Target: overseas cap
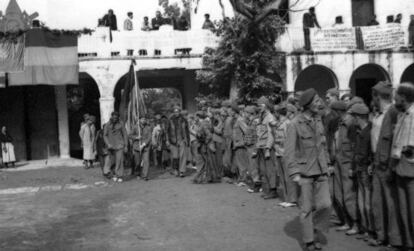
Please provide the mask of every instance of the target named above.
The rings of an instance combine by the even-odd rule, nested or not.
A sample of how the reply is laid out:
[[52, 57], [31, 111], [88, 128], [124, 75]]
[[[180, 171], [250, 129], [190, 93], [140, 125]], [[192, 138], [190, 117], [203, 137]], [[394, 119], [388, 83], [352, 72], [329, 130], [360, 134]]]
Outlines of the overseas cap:
[[349, 102], [347, 106], [347, 110], [349, 110], [353, 105], [358, 104], [364, 104], [364, 100], [360, 97], [356, 96], [352, 98]]
[[347, 106], [345, 102], [341, 101], [335, 101], [331, 103], [330, 108], [334, 110], [342, 111], [346, 111], [347, 110]]
[[317, 93], [315, 89], [314, 88], [310, 88], [310, 89], [305, 90], [299, 98], [299, 104], [302, 108], [303, 107], [307, 105], [312, 102], [313, 98], [315, 97]]
[[380, 94], [386, 94], [391, 95], [393, 91], [392, 84], [390, 82], [386, 81], [381, 81], [372, 88], [374, 90]]
[[251, 114], [255, 114], [256, 112], [256, 108], [253, 106], [247, 106], [244, 110], [245, 112]]
[[368, 107], [364, 104], [357, 103], [359, 104], [355, 104], [349, 109], [348, 113], [352, 114], [361, 115], [368, 115], [370, 112]]

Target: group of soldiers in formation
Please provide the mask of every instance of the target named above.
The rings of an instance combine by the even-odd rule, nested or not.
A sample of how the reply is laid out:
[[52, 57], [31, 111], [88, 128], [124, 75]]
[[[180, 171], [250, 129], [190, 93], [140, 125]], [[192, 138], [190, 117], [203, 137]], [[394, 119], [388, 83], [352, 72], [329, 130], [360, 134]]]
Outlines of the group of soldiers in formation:
[[197, 184], [227, 181], [246, 188], [249, 193], [261, 193], [264, 199], [281, 198], [280, 206], [287, 207], [299, 206], [303, 239], [306, 250], [322, 250], [321, 237], [334, 220], [338, 225], [336, 230], [365, 241], [372, 246], [377, 246], [387, 250], [414, 250], [414, 85], [409, 83], [400, 84], [395, 90], [389, 82], [380, 82], [372, 88], [372, 102], [369, 108], [362, 98], [346, 94], [341, 97], [337, 89], [328, 89], [325, 102], [313, 88], [299, 92], [284, 102], [274, 105], [263, 96], [254, 104], [245, 106], [229, 101], [224, 101], [216, 107], [203, 106], [197, 113], [189, 114], [175, 106], [170, 117], [157, 115], [153, 119], [143, 116], [131, 131], [127, 132], [117, 113], [113, 112], [110, 120], [97, 135], [96, 146], [103, 165], [103, 173], [108, 178], [121, 183], [124, 175], [124, 155], [132, 148], [133, 161], [132, 174], [148, 181], [151, 158], [157, 166], [170, 166], [173, 173], [178, 177], [185, 177], [188, 164], [198, 170], [192, 181]]

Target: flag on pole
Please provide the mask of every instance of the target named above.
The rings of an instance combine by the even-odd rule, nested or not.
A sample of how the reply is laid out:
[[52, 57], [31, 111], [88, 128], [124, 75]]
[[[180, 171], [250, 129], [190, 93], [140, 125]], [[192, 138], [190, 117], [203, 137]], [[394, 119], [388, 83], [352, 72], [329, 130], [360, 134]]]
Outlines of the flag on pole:
[[139, 117], [146, 114], [146, 110], [142, 95], [139, 86], [137, 74], [135, 70], [135, 61], [132, 59], [130, 67], [122, 93], [120, 105], [120, 113], [121, 119], [125, 122], [127, 130], [130, 131], [134, 125], [138, 123]]

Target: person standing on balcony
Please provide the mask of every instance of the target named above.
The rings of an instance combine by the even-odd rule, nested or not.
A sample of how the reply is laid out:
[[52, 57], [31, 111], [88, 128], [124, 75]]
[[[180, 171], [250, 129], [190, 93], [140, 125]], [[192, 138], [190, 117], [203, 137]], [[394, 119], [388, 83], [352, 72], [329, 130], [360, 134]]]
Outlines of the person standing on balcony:
[[208, 14], [203, 15], [205, 16], [205, 20], [202, 26], [202, 29], [205, 29], [210, 30], [214, 32], [215, 31], [215, 27], [214, 23], [210, 20], [210, 15]]
[[149, 19], [146, 15], [143, 20], [143, 25], [142, 23], [141, 30], [144, 31], [149, 31], [151, 30], [151, 26], [149, 22]]
[[315, 27], [321, 28], [317, 20], [317, 19], [314, 6], [309, 9], [309, 12], [304, 14], [303, 19], [303, 24], [305, 43], [305, 50], [310, 50], [311, 48], [310, 33], [310, 29]]
[[160, 26], [164, 25], [168, 23], [166, 19], [162, 17], [161, 13], [160, 11], [156, 11], [156, 15], [154, 19], [153, 17], [151, 24], [152, 22], [152, 30], [159, 30]]
[[370, 26], [374, 26], [379, 25], [378, 21], [375, 19], [377, 18], [376, 15], [373, 15], [371, 21], [366, 25]]
[[402, 20], [402, 14], [400, 13], [396, 15], [394, 22], [395, 23], [401, 24]]
[[408, 29], [409, 35], [409, 46], [412, 47], [414, 46], [414, 15], [411, 15], [410, 17], [410, 21]]
[[108, 12], [109, 13], [105, 15], [102, 20], [103, 20], [103, 22], [104, 26], [109, 27], [110, 27], [110, 30], [118, 30], [117, 25], [117, 21], [116, 16], [111, 8], [110, 10], [109, 8]]
[[133, 14], [132, 12], [128, 12], [127, 15], [127, 17], [124, 22], [124, 30], [127, 31], [132, 31], [133, 29], [133, 24], [132, 20], [133, 18]]
[[181, 15], [179, 19], [177, 20], [176, 25], [176, 30], [184, 31], [189, 30], [189, 23], [185, 17], [186, 16]]

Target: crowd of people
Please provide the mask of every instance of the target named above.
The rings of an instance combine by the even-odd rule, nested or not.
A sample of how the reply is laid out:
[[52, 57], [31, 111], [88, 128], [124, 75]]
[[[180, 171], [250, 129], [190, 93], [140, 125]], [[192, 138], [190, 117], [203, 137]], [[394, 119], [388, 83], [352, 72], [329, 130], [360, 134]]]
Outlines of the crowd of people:
[[[159, 30], [160, 26], [167, 25], [173, 26], [174, 29], [177, 30], [185, 31], [190, 29], [190, 21], [183, 15], [179, 16], [178, 18], [162, 16], [161, 11], [156, 11], [155, 17], [150, 20], [148, 16], [143, 17], [142, 24], [140, 28], [142, 31], [148, 31]], [[103, 17], [98, 20], [98, 26], [109, 27], [113, 32], [118, 30], [117, 18], [112, 9], [110, 9]], [[127, 16], [123, 24], [123, 31], [132, 31], [136, 29], [134, 26], [134, 16], [133, 12], [127, 12]], [[214, 24], [210, 19], [210, 14], [205, 14], [205, 20], [201, 28], [210, 30], [214, 31], [216, 28]]]
[[[274, 106], [268, 98], [262, 97], [255, 104], [243, 105], [228, 101], [213, 105], [201, 104], [199, 111], [189, 114], [175, 106], [171, 114], [141, 117], [136, 126], [128, 133], [117, 112], [112, 113], [111, 118], [96, 135], [95, 141], [94, 117], [86, 116], [80, 132], [84, 147], [96, 147], [102, 163], [104, 177], [122, 183], [124, 176], [124, 156], [131, 156], [131, 174], [147, 181], [152, 164], [161, 168], [167, 168], [178, 177], [187, 176], [187, 167], [198, 170], [191, 180], [197, 184], [228, 182], [244, 188], [250, 193], [260, 193], [265, 200], [280, 198], [280, 206], [287, 208], [299, 206], [303, 237], [307, 250], [321, 250], [319, 234], [327, 230], [333, 221], [338, 225], [336, 230], [365, 241], [370, 245], [382, 247], [388, 250], [413, 250], [414, 246], [414, 84], [402, 83], [395, 91], [389, 82], [380, 82], [372, 88], [372, 103], [368, 106], [362, 98], [346, 94], [341, 96], [337, 89], [328, 89], [325, 102], [314, 89], [297, 92], [294, 97]], [[85, 149], [84, 156], [87, 168], [92, 158], [90, 150]]]

